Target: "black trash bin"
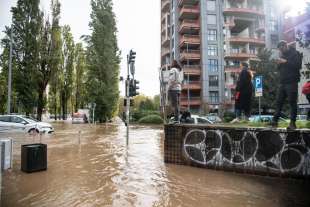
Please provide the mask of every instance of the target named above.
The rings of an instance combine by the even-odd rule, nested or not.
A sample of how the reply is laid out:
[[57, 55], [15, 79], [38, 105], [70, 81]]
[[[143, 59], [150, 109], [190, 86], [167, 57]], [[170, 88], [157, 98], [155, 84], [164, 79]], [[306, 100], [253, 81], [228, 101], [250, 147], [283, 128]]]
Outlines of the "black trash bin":
[[28, 144], [26, 145], [22, 145], [21, 148], [21, 170], [28, 173], [46, 170], [47, 168], [47, 145], [45, 144]]

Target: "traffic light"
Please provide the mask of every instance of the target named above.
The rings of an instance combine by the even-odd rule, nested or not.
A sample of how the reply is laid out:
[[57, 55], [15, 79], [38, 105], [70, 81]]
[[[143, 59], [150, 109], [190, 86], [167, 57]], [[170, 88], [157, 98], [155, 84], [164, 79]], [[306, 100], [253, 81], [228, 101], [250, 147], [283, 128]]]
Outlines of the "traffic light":
[[132, 50], [131, 49], [129, 55], [128, 60], [128, 64], [133, 63], [135, 62], [136, 54], [137, 53]]
[[139, 95], [138, 88], [139, 90], [139, 85], [137, 84], [141, 83], [137, 80], [134, 80], [134, 90], [136, 95]]
[[139, 93], [137, 90], [139, 89], [138, 83], [139, 85], [139, 81], [132, 79], [131, 78], [129, 85], [129, 96], [132, 97], [140, 94]]

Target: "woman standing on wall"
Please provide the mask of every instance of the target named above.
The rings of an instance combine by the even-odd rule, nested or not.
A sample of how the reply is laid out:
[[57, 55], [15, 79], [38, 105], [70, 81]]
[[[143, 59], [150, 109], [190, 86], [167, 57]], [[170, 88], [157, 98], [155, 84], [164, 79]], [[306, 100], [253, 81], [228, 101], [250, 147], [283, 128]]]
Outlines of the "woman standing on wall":
[[248, 63], [244, 62], [240, 65], [242, 65], [242, 70], [240, 74], [238, 79], [236, 89], [235, 104], [235, 108], [236, 118], [231, 122], [234, 123], [241, 121], [242, 117], [242, 113], [244, 113], [245, 119], [247, 121], [251, 114], [251, 101], [253, 89], [252, 80], [252, 74], [249, 70], [248, 67]]

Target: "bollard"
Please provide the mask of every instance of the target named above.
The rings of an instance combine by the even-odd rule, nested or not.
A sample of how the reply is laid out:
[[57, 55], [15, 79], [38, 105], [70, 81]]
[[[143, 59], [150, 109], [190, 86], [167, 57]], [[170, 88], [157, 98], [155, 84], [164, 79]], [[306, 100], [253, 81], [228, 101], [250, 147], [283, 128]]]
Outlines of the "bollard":
[[1, 162], [2, 170], [12, 169], [13, 165], [13, 140], [11, 138], [8, 138], [4, 139], [0, 139], [0, 146], [2, 149], [2, 159], [0, 160]]

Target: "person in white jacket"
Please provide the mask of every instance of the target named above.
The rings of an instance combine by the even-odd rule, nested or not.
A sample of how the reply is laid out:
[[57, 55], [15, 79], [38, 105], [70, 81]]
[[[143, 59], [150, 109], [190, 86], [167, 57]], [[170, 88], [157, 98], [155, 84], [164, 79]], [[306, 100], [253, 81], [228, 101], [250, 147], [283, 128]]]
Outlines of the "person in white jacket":
[[169, 73], [168, 92], [168, 97], [170, 102], [170, 106], [174, 109], [174, 121], [179, 122], [180, 108], [180, 96], [182, 88], [183, 74], [182, 69], [176, 60], [174, 60], [170, 68]]

